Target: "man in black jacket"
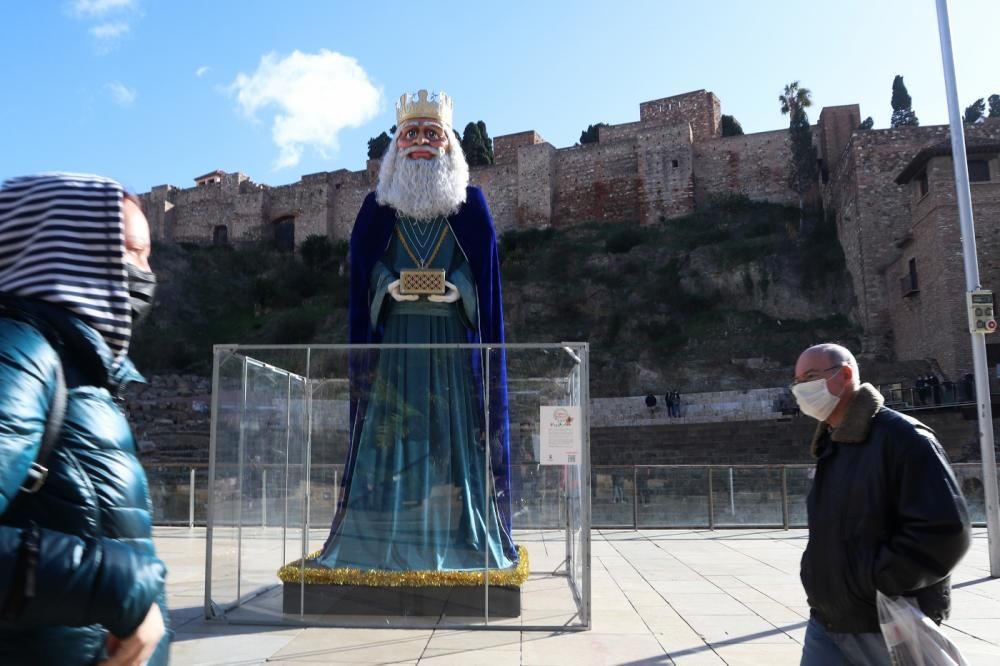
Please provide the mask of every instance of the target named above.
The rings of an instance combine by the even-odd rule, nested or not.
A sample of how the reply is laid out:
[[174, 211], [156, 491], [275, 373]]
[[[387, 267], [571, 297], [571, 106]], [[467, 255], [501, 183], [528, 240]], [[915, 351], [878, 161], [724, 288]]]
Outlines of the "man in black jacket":
[[801, 578], [811, 610], [801, 664], [807, 666], [834, 664], [891, 664], [880, 630], [876, 607], [876, 592], [913, 597], [925, 614], [940, 624], [950, 609], [950, 574], [970, 545], [970, 529], [966, 506], [945, 454], [932, 431], [919, 421], [884, 407], [882, 395], [870, 384], [861, 384], [857, 362], [849, 350], [836, 344], [820, 344], [805, 350], [797, 360], [792, 390], [802, 412], [820, 421], [812, 442], [812, 451], [817, 460], [814, 481], [808, 499], [809, 540], [801, 562]]

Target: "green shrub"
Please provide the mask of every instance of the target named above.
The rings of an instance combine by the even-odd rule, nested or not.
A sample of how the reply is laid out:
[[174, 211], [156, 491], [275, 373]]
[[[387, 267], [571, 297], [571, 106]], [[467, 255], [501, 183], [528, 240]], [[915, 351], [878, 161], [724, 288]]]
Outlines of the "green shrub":
[[311, 342], [317, 330], [319, 323], [315, 316], [307, 311], [295, 310], [283, 316], [277, 323], [269, 343], [278, 345], [289, 344], [303, 344]]
[[609, 253], [627, 253], [634, 247], [643, 243], [646, 238], [642, 230], [636, 227], [626, 227], [614, 231], [607, 239], [605, 245], [605, 250]]
[[299, 250], [300, 255], [304, 264], [312, 269], [317, 269], [330, 263], [333, 257], [333, 247], [329, 240], [326, 236], [318, 235], [314, 234], [307, 237], [301, 244]]

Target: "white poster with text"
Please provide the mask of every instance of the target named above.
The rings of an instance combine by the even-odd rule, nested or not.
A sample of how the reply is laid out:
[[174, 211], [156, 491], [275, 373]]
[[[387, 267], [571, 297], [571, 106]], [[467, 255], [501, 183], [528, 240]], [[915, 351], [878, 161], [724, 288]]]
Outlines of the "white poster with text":
[[540, 406], [540, 465], [579, 465], [582, 453], [582, 436], [580, 406]]

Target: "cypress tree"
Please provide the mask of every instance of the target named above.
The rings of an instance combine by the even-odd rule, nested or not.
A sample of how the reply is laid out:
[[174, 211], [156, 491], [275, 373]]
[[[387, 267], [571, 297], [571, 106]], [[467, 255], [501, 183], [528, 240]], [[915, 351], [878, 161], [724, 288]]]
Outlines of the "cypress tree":
[[890, 124], [892, 128], [907, 126], [919, 126], [919, 121], [915, 113], [912, 109], [912, 100], [906, 88], [901, 75], [896, 75], [892, 85], [892, 93], [891, 104], [893, 111]]
[[1000, 94], [994, 94], [989, 96], [988, 100], [989, 106], [989, 111], [988, 118], [1000, 118]]
[[489, 155], [479, 128], [476, 123], [470, 122], [465, 127], [461, 141], [462, 148], [469, 166], [477, 166], [490, 164]]
[[495, 161], [494, 155], [493, 142], [488, 133], [485, 123], [481, 120], [477, 121], [477, 126], [485, 148], [488, 159], [488, 164], [493, 164]]
[[965, 124], [974, 124], [980, 121], [985, 117], [986, 105], [983, 98], [980, 98], [967, 107], [964, 112], [963, 120]]

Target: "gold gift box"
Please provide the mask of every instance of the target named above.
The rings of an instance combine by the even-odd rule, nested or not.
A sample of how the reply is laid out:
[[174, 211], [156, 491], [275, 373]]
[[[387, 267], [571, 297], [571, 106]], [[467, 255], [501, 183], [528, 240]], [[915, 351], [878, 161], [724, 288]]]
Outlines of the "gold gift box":
[[403, 295], [442, 295], [446, 293], [444, 269], [410, 269], [400, 271], [400, 279], [399, 292]]

